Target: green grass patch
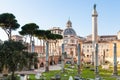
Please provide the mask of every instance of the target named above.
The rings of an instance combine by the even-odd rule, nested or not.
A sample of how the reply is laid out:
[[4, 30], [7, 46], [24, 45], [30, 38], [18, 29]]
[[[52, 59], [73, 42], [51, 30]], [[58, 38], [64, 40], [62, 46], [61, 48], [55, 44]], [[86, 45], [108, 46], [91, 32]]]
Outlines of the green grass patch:
[[[56, 73], [57, 74], [61, 76], [61, 80], [68, 80], [70, 75], [71, 76], [74, 78], [77, 74], [78, 76], [77, 72], [78, 74], [77, 69], [77, 68], [76, 64], [74, 68], [69, 67], [72, 65], [65, 65], [65, 72], [63, 73], [62, 74], [61, 70], [58, 70], [46, 72], [42, 73], [42, 78], [44, 78], [46, 80], [51, 80], [51, 77], [55, 77]], [[113, 68], [108, 69], [110, 70], [104, 70], [100, 68], [102, 67], [99, 67], [99, 74], [101, 78], [102, 76], [103, 80], [116, 80], [116, 78], [114, 77], [112, 77]], [[84, 67], [83, 65], [81, 72], [81, 75], [79, 75], [87, 80], [89, 78], [95, 79], [93, 78], [95, 78], [95, 74], [94, 71], [92, 71], [89, 69], [92, 68], [94, 67], [90, 65], [90, 68], [88, 67]], [[35, 75], [30, 75], [30, 80], [35, 80], [35, 76], [34, 78]], [[119, 70], [118, 72], [120, 72]], [[42, 80], [41, 78], [40, 80]]]

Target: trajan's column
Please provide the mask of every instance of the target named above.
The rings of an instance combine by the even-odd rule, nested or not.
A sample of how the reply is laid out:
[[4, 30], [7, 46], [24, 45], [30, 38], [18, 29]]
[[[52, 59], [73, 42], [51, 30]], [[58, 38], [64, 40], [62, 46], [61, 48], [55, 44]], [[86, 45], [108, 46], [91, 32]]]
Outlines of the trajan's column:
[[[92, 14], [92, 40], [93, 44], [96, 44], [98, 40], [98, 36], [97, 25], [97, 17], [98, 15], [96, 9], [96, 5], [94, 5], [94, 8]], [[95, 45], [93, 45], [93, 48], [95, 48]]]
[[97, 24], [97, 17], [98, 15], [96, 9], [96, 4], [94, 4], [94, 7], [92, 13], [92, 49], [93, 47], [92, 54], [92, 64], [96, 65], [95, 64], [95, 46], [98, 41], [98, 37]]
[[93, 64], [94, 62], [95, 72], [96, 76], [97, 76], [99, 72], [98, 69], [98, 43], [97, 45], [98, 41], [98, 37], [97, 24], [97, 17], [98, 15], [96, 9], [96, 4], [95, 4], [93, 9], [92, 16], [92, 42], [93, 46], [92, 59]]

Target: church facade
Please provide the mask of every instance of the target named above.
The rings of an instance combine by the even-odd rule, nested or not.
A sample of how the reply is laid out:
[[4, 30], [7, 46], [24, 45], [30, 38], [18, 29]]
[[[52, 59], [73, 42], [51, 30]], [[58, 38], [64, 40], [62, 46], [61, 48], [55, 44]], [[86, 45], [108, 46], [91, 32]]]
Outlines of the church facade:
[[63, 33], [63, 43], [65, 47], [64, 46], [65, 50], [64, 48], [66, 54], [66, 58], [72, 58], [72, 56], [75, 60], [77, 57], [77, 45], [79, 42], [79, 38], [76, 33], [74, 29], [72, 27], [72, 23], [69, 19], [68, 22], [66, 24], [66, 28]]

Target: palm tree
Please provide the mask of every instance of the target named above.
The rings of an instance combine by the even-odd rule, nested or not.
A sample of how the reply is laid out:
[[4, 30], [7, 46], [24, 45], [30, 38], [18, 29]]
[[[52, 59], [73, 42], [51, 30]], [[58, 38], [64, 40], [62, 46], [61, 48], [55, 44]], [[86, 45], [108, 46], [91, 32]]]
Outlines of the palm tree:
[[20, 25], [18, 24], [16, 18], [13, 14], [9, 13], [2, 13], [4, 14], [0, 14], [0, 27], [5, 31], [7, 35], [9, 40], [11, 40], [12, 29], [13, 30], [17, 30], [15, 29], [19, 28]]
[[26, 62], [27, 64], [26, 59], [26, 58], [23, 53], [23, 50], [27, 48], [20, 42], [9, 41], [5, 41], [4, 44], [1, 45], [0, 54], [0, 59], [1, 67], [7, 69], [12, 72], [11, 80], [15, 80], [14, 77], [15, 79], [14, 74], [14, 72], [17, 70], [18, 64], [21, 64], [18, 66], [24, 65], [26, 65], [24, 63]]

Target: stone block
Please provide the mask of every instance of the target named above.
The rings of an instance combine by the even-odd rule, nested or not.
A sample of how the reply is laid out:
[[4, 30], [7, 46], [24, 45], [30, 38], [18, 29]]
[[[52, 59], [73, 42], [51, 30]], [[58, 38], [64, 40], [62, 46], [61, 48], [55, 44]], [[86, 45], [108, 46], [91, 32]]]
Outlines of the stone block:
[[109, 69], [109, 65], [102, 65], [102, 69], [108, 70]]

